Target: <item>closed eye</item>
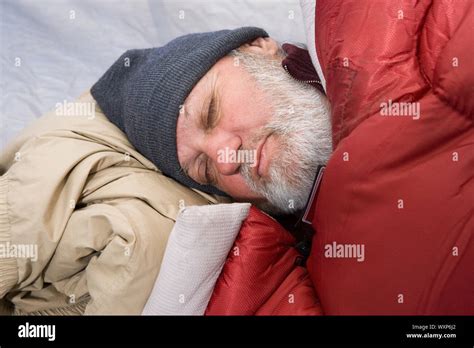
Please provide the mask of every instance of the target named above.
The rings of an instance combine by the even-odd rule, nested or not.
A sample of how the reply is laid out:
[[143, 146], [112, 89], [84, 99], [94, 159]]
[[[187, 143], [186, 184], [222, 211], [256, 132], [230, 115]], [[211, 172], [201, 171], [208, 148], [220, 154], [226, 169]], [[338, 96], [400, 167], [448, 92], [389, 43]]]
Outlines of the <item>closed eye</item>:
[[203, 154], [199, 156], [198, 175], [200, 183], [206, 185], [214, 185], [218, 182], [217, 181], [213, 173], [211, 160], [207, 155]]

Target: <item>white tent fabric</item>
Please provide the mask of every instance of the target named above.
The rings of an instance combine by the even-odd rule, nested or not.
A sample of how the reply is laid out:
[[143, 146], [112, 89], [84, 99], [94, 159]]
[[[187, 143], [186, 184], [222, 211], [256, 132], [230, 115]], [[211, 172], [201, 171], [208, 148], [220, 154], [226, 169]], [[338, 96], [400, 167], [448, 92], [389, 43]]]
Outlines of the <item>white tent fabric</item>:
[[9, 140], [30, 122], [55, 107], [56, 103], [73, 100], [92, 85], [126, 49], [159, 46], [176, 37], [187, 33], [232, 28], [249, 25], [259, 26], [267, 30], [271, 36], [280, 41], [305, 42], [304, 25], [298, 0], [64, 0], [0, 0], [0, 151]]

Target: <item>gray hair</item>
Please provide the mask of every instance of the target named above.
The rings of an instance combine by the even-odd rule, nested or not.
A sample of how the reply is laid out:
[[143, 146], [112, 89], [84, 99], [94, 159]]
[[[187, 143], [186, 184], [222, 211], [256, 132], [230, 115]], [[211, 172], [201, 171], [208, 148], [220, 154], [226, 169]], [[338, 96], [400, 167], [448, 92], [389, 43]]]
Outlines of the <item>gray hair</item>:
[[270, 179], [266, 182], [256, 182], [252, 179], [250, 166], [246, 164], [241, 166], [241, 173], [252, 190], [264, 196], [268, 201], [257, 206], [271, 213], [291, 213], [304, 208], [309, 196], [318, 166], [326, 163], [332, 151], [331, 129], [329, 104], [325, 96], [315, 88], [290, 76], [282, 67], [280, 60], [268, 58], [262, 55], [250, 53], [237, 49], [230, 53], [236, 63], [241, 64], [250, 74], [264, 93], [273, 111], [273, 117], [270, 121], [256, 136], [255, 142], [266, 134], [271, 134], [279, 140], [281, 150], [277, 158], [272, 158], [269, 173]]

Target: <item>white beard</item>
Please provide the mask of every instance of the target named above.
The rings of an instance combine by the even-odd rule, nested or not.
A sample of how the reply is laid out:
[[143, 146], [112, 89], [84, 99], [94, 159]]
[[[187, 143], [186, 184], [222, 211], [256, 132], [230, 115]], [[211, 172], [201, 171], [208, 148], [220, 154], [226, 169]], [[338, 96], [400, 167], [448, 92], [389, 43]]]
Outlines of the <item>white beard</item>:
[[281, 62], [277, 60], [271, 60], [262, 56], [243, 52], [236, 50], [231, 53], [232, 56], [238, 58], [263, 91], [273, 109], [273, 117], [268, 124], [253, 137], [251, 144], [254, 149], [258, 142], [270, 133], [279, 144], [280, 151], [271, 160], [269, 171], [269, 180], [255, 180], [252, 176], [251, 167], [248, 163], [241, 165], [241, 173], [250, 189], [266, 198], [267, 202], [255, 204], [262, 209], [273, 214], [291, 213], [304, 208], [310, 194], [318, 166], [326, 163], [332, 151], [331, 129], [329, 105], [325, 96], [313, 87], [309, 85], [294, 79], [281, 67]]

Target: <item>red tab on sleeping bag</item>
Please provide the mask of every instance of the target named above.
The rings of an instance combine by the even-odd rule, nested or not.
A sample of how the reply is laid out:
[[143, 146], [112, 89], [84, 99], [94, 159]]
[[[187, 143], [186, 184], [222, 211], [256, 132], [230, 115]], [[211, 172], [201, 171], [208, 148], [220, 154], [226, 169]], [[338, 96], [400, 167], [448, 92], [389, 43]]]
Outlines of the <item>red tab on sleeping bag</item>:
[[295, 265], [300, 254], [294, 248], [295, 241], [292, 235], [288, 232], [275, 220], [253, 206], [248, 216], [242, 225], [240, 232], [221, 272], [205, 314], [210, 315], [264, 315], [268, 314], [279, 315], [316, 315], [322, 313], [314, 289], [305, 268]]

